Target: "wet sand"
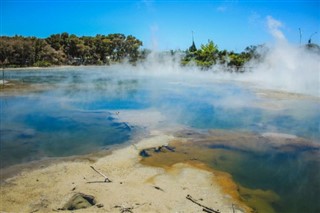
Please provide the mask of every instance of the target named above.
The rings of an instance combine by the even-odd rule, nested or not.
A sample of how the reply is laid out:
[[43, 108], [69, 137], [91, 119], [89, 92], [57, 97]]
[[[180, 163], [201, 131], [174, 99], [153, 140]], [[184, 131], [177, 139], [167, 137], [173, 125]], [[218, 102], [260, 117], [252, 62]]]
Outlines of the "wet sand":
[[[250, 208], [247, 207], [237, 199], [238, 189], [228, 174], [214, 171], [200, 162], [180, 162], [164, 167], [141, 162], [142, 158], [139, 154], [140, 150], [166, 145], [175, 140], [175, 136], [154, 132], [151, 136], [133, 145], [113, 151], [110, 155], [94, 160], [79, 160], [55, 163], [46, 167], [25, 171], [18, 175], [5, 181], [0, 187], [1, 201], [0, 210], [4, 212], [55, 212], [62, 208], [74, 194], [79, 192], [95, 197], [97, 204], [85, 209], [77, 210], [77, 212], [124, 212], [129, 209], [133, 212], [203, 212], [203, 208], [186, 198], [189, 195], [200, 204], [221, 212], [250, 212]], [[92, 166], [100, 172], [106, 175], [112, 182], [104, 182], [104, 178], [89, 166]]]

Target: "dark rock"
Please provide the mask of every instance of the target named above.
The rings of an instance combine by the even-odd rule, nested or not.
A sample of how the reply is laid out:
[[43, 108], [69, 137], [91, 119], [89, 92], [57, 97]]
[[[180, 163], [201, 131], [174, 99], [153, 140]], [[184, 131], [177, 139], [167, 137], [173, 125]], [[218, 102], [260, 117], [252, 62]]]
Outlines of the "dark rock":
[[143, 151], [140, 151], [139, 155], [143, 157], [150, 157], [151, 155], [145, 150], [141, 150]]
[[97, 208], [101, 208], [105, 206], [102, 204], [97, 204], [97, 206], [96, 204]]
[[74, 195], [73, 195], [69, 201], [63, 206], [62, 210], [74, 210], [86, 208], [90, 207], [96, 204], [95, 198], [93, 196], [84, 194], [82, 193], [78, 193]]
[[154, 152], [157, 153], [161, 152], [162, 147], [156, 147], [158, 148], [154, 148]]

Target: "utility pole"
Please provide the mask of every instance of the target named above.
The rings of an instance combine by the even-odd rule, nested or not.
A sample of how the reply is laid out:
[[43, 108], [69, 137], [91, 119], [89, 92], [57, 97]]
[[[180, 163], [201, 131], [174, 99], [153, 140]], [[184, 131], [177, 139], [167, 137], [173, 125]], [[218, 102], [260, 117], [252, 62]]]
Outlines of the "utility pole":
[[311, 40], [312, 36], [315, 36], [313, 35], [317, 34], [317, 32], [314, 32], [314, 33], [310, 35], [310, 37], [308, 41], [308, 44], [311, 44]]
[[299, 28], [300, 40], [300, 47], [301, 45], [302, 33], [301, 28]]
[[194, 31], [192, 31], [192, 42], [194, 42]]

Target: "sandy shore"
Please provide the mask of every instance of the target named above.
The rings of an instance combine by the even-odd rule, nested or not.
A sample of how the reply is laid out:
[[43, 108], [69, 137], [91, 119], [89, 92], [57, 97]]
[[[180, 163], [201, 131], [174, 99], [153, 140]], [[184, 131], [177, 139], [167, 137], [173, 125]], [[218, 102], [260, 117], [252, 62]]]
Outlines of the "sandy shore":
[[[174, 140], [173, 136], [157, 132], [153, 132], [150, 137], [142, 140], [134, 145], [116, 150], [111, 154], [96, 160], [76, 160], [72, 162], [65, 162], [55, 163], [47, 167], [24, 172], [5, 181], [0, 190], [1, 198], [0, 212], [63, 212], [68, 210], [61, 210], [74, 194], [79, 193], [94, 196], [97, 204], [85, 209], [77, 210], [77, 212], [203, 212], [203, 208], [185, 197], [189, 195], [200, 204], [221, 212], [243, 212], [251, 210], [235, 199], [237, 188], [228, 175], [213, 171], [201, 164], [192, 164], [185, 162], [177, 163], [167, 168], [149, 166], [141, 163], [139, 152], [143, 149], [165, 145]], [[90, 165], [105, 175], [113, 182], [105, 183], [103, 177], [93, 170]], [[221, 184], [227, 180], [228, 184]]]

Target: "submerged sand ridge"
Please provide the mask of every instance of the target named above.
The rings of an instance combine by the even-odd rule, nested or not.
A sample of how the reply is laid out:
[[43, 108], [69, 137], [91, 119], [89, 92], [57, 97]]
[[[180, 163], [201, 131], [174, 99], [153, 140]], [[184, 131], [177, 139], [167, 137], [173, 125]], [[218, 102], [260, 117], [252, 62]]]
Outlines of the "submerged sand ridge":
[[[166, 145], [176, 139], [171, 135], [155, 133], [149, 138], [144, 139], [133, 145], [113, 151], [111, 155], [103, 157], [93, 162], [89, 161], [59, 162], [47, 167], [24, 172], [19, 175], [7, 180], [1, 187], [1, 201], [0, 210], [4, 212], [63, 212], [69, 210], [62, 210], [66, 203], [77, 193], [82, 193], [94, 197], [96, 204], [89, 208], [77, 210], [77, 212], [203, 212], [203, 208], [186, 198], [190, 196], [195, 201], [205, 206], [221, 212], [240, 212], [251, 211], [248, 207], [236, 200], [232, 194], [226, 192], [219, 183], [220, 176], [199, 163], [194, 164], [187, 162], [176, 163], [166, 168], [152, 166], [140, 163], [142, 158], [138, 153], [144, 149]], [[104, 178], [89, 167], [92, 166], [107, 176], [113, 182], [104, 182]], [[236, 187], [228, 192], [236, 193]]]

